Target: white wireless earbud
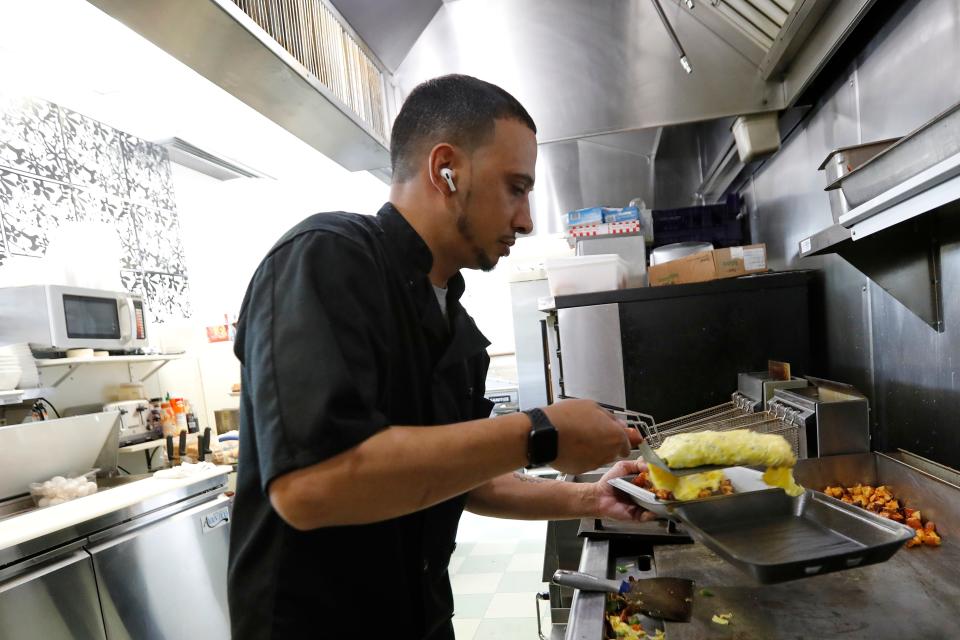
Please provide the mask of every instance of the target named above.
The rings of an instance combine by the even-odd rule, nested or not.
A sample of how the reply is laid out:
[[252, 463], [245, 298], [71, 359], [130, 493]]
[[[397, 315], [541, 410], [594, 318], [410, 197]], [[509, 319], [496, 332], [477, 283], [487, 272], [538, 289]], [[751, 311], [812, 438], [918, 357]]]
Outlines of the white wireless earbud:
[[449, 168], [445, 167], [440, 170], [440, 175], [446, 182], [451, 192], [456, 192], [456, 188], [455, 184], [453, 180], [453, 171]]

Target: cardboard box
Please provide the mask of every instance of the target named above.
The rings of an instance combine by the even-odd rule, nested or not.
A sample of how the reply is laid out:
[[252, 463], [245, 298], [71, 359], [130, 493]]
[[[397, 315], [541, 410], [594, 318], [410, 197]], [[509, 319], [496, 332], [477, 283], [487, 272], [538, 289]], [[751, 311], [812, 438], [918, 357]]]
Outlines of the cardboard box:
[[765, 244], [756, 244], [743, 247], [733, 247], [704, 252], [661, 264], [652, 266], [648, 269], [649, 285], [656, 286], [701, 282], [762, 272], [767, 270]]
[[716, 266], [718, 278], [734, 277], [767, 271], [766, 251], [764, 243], [738, 247], [717, 249], [712, 252]]
[[604, 222], [607, 223], [640, 220], [639, 208], [635, 207], [615, 208], [604, 208], [603, 213]]

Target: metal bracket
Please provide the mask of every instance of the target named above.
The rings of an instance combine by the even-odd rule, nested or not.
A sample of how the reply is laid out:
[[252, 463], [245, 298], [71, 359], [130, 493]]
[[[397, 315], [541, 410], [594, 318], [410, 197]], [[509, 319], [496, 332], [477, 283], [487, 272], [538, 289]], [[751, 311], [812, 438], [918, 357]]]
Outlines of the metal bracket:
[[[162, 360], [164, 361], [159, 361], [159, 363], [145, 375], [140, 378], [140, 382], [144, 382], [150, 378], [154, 375], [161, 369], [168, 364], [172, 360]], [[131, 383], [134, 379], [132, 368], [132, 363], [128, 363], [128, 371]]]
[[934, 215], [918, 218], [876, 233], [857, 241], [841, 245], [836, 252], [938, 332], [944, 332], [944, 320], [942, 299], [941, 242], [938, 217]]
[[77, 369], [79, 369], [83, 364], [67, 364], [67, 371], [51, 385], [52, 388], [56, 388], [68, 377]]
[[[61, 374], [48, 388], [57, 388], [69, 377], [79, 369], [86, 366], [94, 366], [111, 363], [105, 358], [92, 361], [86, 361], [63, 363], [52, 361], [48, 364], [40, 365], [46, 367], [61, 366], [66, 367], [66, 371]], [[138, 377], [134, 375], [134, 370], [133, 365], [139, 362], [156, 362], [157, 364], [138, 380], [144, 382], [154, 375], [176, 357], [167, 357], [155, 359], [151, 358], [125, 362], [128, 372], [128, 379], [132, 382], [137, 381]], [[120, 364], [120, 362], [115, 362], [112, 364]]]

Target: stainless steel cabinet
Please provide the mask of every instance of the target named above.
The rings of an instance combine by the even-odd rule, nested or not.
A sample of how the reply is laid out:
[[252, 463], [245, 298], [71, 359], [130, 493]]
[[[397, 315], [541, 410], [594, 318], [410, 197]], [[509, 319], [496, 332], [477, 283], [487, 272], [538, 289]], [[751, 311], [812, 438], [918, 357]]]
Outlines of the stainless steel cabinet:
[[229, 527], [229, 498], [222, 496], [148, 525], [119, 535], [89, 547], [98, 582], [107, 637], [111, 640], [127, 639], [142, 640], [201, 637], [207, 640], [230, 639], [230, 631], [226, 586]]
[[81, 549], [63, 557], [17, 574], [0, 582], [0, 638], [24, 640], [103, 640], [105, 636], [92, 563], [89, 555]]

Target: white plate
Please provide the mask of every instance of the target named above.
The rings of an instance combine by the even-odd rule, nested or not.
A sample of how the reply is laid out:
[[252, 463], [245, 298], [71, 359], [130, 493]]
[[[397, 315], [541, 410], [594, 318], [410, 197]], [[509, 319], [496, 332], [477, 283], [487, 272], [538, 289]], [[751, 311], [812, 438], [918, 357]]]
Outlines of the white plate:
[[[615, 488], [628, 494], [636, 504], [664, 518], [668, 518], [671, 507], [682, 501], [659, 501], [652, 492], [636, 485], [630, 481], [623, 478], [615, 478], [607, 481]], [[725, 477], [730, 480], [735, 492], [739, 494], [772, 488], [762, 480], [762, 472], [745, 467], [731, 467], [724, 470]]]

